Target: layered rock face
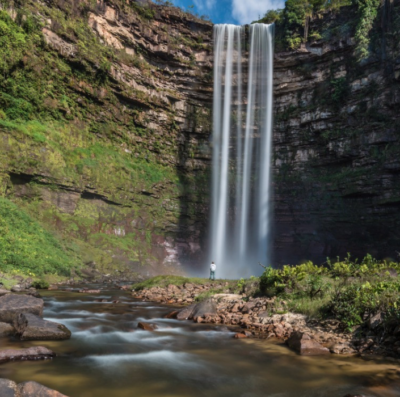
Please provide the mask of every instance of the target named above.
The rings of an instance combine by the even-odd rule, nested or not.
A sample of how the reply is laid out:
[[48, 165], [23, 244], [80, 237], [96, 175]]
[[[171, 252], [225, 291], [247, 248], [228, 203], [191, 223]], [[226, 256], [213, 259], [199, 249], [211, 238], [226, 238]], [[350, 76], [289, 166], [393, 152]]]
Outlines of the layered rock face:
[[[40, 21], [40, 36], [12, 68], [3, 87], [11, 87], [0, 99], [9, 119], [26, 121], [0, 122], [0, 192], [65, 239], [74, 243], [82, 258], [105, 273], [125, 270], [146, 273], [171, 271], [167, 266], [186, 263], [194, 267], [203, 265], [207, 247], [211, 162], [212, 55], [212, 24], [173, 8], [159, 5], [144, 6], [134, 1], [111, 0], [103, 1], [50, 0], [42, 3], [16, 1], [7, 12], [20, 24], [32, 14]], [[372, 57], [360, 64], [354, 58], [355, 8], [345, 8], [311, 20], [309, 40], [300, 50], [275, 54], [274, 210], [273, 263], [294, 263], [306, 258], [323, 261], [326, 256], [369, 253], [380, 256], [394, 256], [398, 239], [400, 188], [399, 138], [400, 64], [398, 42], [399, 4], [396, 0], [390, 13], [377, 24], [372, 34]], [[31, 122], [37, 114], [41, 123]]]
[[105, 273], [124, 269], [149, 273], [162, 271], [162, 265], [180, 265], [189, 257], [193, 260], [201, 257], [202, 234], [206, 228], [210, 149], [208, 143], [211, 130], [212, 82], [212, 24], [172, 7], [141, 4], [134, 1], [62, 1], [54, 0], [39, 5], [35, 2], [15, 2], [8, 12], [15, 21], [32, 16], [42, 22], [41, 32], [44, 42], [22, 58], [16, 69], [23, 68], [27, 80], [35, 79], [55, 88], [57, 92], [44, 92], [39, 83], [34, 88], [45, 112], [51, 109], [58, 115], [51, 117], [40, 137], [18, 127], [0, 125], [0, 145], [2, 159], [0, 167], [1, 191], [42, 222], [78, 244], [84, 260], [93, 263]]
[[396, 33], [399, 29], [400, 3], [393, 2], [388, 16], [383, 7], [371, 35], [371, 57], [359, 63], [354, 56], [354, 30], [357, 19], [356, 10], [351, 7], [343, 7], [339, 13], [329, 13], [321, 19], [317, 18], [310, 25], [311, 38], [297, 53], [276, 53], [275, 58], [275, 126], [274, 141], [275, 161], [274, 254], [277, 263], [292, 263], [307, 258], [324, 262], [327, 256], [345, 255], [349, 252], [359, 257], [368, 253], [381, 257], [395, 258], [399, 240], [400, 208], [400, 74], [400, 50]]

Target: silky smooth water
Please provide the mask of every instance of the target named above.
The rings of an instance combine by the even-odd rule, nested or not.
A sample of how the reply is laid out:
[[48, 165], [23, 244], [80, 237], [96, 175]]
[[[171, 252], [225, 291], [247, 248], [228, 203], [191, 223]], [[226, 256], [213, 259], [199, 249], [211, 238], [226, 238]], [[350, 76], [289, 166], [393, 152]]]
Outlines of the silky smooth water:
[[273, 47], [274, 25], [252, 24], [250, 28], [248, 59], [246, 58], [245, 27], [230, 25], [215, 25], [214, 30], [214, 77], [213, 134], [213, 159], [212, 200], [210, 254], [210, 260], [216, 262], [219, 276], [226, 278], [247, 277], [260, 272], [259, 262], [266, 265], [269, 259], [268, 250], [270, 226], [272, 130], [273, 84]]
[[[57, 390], [71, 397], [151, 397], [155, 396], [186, 397], [206, 396], [217, 397], [292, 397], [296, 396], [313, 397], [342, 397], [348, 393], [359, 393], [368, 396], [400, 396], [400, 391], [395, 385], [383, 386], [370, 381], [384, 373], [395, 374], [399, 369], [398, 365], [367, 362], [357, 358], [323, 357], [301, 357], [290, 351], [283, 345], [263, 340], [237, 340], [232, 338], [233, 334], [226, 328], [195, 324], [191, 322], [163, 319], [164, 315], [171, 311], [171, 307], [150, 303], [143, 303], [131, 298], [129, 294], [119, 291], [105, 291], [97, 295], [87, 295], [78, 293], [50, 291], [44, 293], [45, 305], [45, 317], [62, 323], [69, 327], [73, 333], [71, 340], [55, 342], [21, 342], [2, 339], [2, 347], [26, 347], [42, 345], [54, 350], [59, 356], [50, 361], [5, 363], [0, 366], [0, 377], [20, 382], [34, 380]], [[149, 332], [137, 329], [138, 321], [147, 321], [158, 325], [158, 330]], [[118, 295], [122, 303], [116, 304], [95, 302], [99, 298], [109, 298]]]

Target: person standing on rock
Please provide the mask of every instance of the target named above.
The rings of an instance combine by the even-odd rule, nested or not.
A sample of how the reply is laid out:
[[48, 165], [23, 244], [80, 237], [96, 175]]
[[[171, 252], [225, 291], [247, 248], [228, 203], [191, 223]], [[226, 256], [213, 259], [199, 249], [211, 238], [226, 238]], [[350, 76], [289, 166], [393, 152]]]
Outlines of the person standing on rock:
[[215, 280], [216, 265], [213, 261], [210, 266], [210, 280]]

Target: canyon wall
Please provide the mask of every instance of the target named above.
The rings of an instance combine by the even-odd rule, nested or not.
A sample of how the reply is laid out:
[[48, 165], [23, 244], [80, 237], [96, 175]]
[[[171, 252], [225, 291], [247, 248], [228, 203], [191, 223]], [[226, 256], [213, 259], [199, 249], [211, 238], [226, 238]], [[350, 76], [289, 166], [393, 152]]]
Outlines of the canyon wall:
[[[200, 269], [206, 258], [210, 191], [212, 80], [212, 24], [174, 8], [161, 5], [146, 6], [133, 1], [111, 0], [105, 1], [49, 0], [43, 3], [14, 1], [2, 5], [16, 25], [23, 26], [26, 46], [23, 53], [14, 52], [15, 60], [1, 79], [0, 116], [0, 192], [70, 243], [85, 262], [104, 272], [132, 271], [147, 274], [170, 271], [186, 264]], [[316, 17], [311, 22], [309, 39], [300, 49], [275, 53], [275, 94], [273, 262], [279, 264], [311, 259], [322, 262], [326, 256], [345, 255], [348, 251], [360, 257], [368, 252], [380, 256], [395, 256], [398, 242], [400, 194], [400, 68], [399, 47], [400, 21], [399, 2], [393, 2], [391, 11], [378, 21], [371, 35], [372, 57], [360, 63], [354, 58], [355, 7], [348, 7]], [[26, 27], [33, 16], [33, 28]]]
[[344, 7], [338, 12], [327, 13], [321, 18], [314, 18], [311, 23], [309, 40], [295, 53], [277, 53], [275, 61], [275, 193], [274, 254], [277, 263], [294, 262], [309, 258], [323, 263], [327, 257], [346, 256], [348, 252], [357, 257], [362, 257], [367, 253], [383, 258], [387, 257], [396, 258], [399, 245], [400, 205], [400, 57], [399, 35], [400, 29], [400, 5], [398, 1], [381, 8], [376, 23], [371, 33], [370, 58], [360, 62], [354, 55], [355, 44], [354, 33], [358, 18], [355, 7]]

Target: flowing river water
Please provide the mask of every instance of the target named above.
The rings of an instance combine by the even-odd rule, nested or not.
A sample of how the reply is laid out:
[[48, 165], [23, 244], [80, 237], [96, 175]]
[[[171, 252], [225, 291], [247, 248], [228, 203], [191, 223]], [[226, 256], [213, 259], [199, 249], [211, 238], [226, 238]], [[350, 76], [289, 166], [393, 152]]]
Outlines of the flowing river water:
[[[162, 318], [171, 311], [171, 307], [135, 300], [129, 293], [117, 290], [104, 290], [98, 295], [59, 291], [44, 291], [43, 296], [45, 303], [44, 318], [65, 324], [73, 333], [71, 340], [54, 342], [21, 342], [3, 339], [2, 346], [14, 347], [46, 346], [57, 353], [57, 357], [48, 361], [6, 363], [0, 366], [0, 377], [20, 382], [33, 380], [55, 389], [71, 397], [150, 397], [154, 396], [185, 397], [205, 396], [212, 397], [290, 397], [294, 396], [343, 397], [348, 393], [387, 397], [400, 396], [400, 388], [393, 384], [388, 387], [385, 380], [398, 377], [400, 368], [397, 364], [381, 363], [354, 358], [333, 356], [325, 357], [300, 357], [281, 344], [263, 340], [236, 340], [228, 329]], [[159, 326], [154, 332], [140, 330], [136, 327], [139, 321], [150, 322]], [[111, 303], [111, 297], [118, 299], [121, 303]], [[98, 302], [104, 298], [108, 302]]]

